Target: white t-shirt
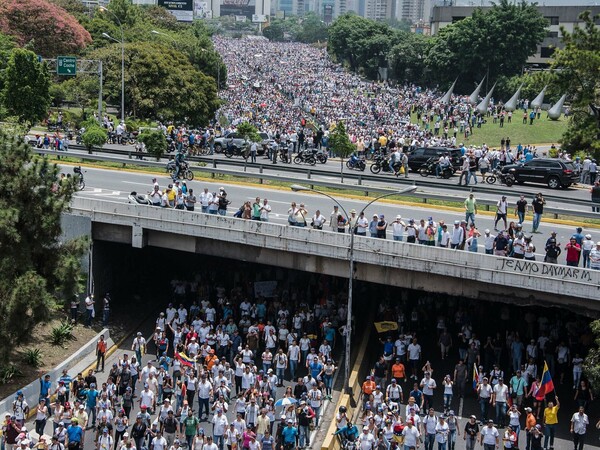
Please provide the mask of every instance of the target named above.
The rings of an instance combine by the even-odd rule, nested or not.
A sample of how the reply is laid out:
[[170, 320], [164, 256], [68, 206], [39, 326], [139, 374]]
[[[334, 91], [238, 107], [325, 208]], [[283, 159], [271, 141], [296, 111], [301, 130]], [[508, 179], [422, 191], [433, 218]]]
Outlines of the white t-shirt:
[[421, 347], [419, 344], [415, 344], [411, 343], [408, 347], [408, 352], [410, 361], [411, 360], [418, 360], [420, 357], [421, 351]]
[[409, 427], [407, 426], [403, 429], [402, 433], [404, 437], [404, 445], [408, 447], [417, 447], [417, 441], [420, 436], [420, 434], [416, 426]]

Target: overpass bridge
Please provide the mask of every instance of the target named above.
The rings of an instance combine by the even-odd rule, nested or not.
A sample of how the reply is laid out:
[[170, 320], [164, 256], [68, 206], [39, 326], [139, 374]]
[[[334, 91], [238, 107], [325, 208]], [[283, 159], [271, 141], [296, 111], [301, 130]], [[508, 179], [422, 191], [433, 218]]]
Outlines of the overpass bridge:
[[[69, 213], [64, 215], [63, 226], [65, 235], [89, 234], [94, 240], [124, 244], [137, 248], [149, 246], [228, 258], [250, 262], [342, 277], [348, 277], [350, 235], [200, 213], [112, 201], [75, 197]], [[535, 262], [380, 239], [356, 237], [354, 244], [355, 279], [387, 285], [489, 301], [497, 301], [522, 305], [533, 304], [577, 309], [578, 313], [597, 316], [600, 311], [600, 271]]]

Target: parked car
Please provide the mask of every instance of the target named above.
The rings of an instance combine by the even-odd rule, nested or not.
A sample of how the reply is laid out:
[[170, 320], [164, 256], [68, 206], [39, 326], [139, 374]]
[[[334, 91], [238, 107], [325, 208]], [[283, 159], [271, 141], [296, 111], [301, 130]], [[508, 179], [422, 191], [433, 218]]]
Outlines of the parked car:
[[417, 171], [432, 158], [438, 159], [447, 152], [448, 154], [452, 165], [455, 169], [459, 169], [462, 163], [461, 159], [462, 153], [460, 149], [441, 147], [420, 147], [408, 153], [408, 166], [411, 171]]
[[[225, 149], [230, 138], [233, 138], [233, 142], [234, 148], [239, 149], [243, 148], [245, 144], [244, 139], [236, 132], [231, 132], [223, 136], [216, 138], [214, 144], [216, 153], [221, 153], [223, 149]], [[264, 132], [257, 132], [261, 138], [261, 142], [260, 140], [257, 153], [259, 155], [263, 155], [272, 141], [271, 137], [268, 133]]]
[[579, 177], [572, 162], [565, 161], [557, 158], [536, 158], [529, 161], [522, 163], [507, 165], [502, 168], [503, 173], [509, 172], [513, 173], [516, 182], [520, 184], [529, 183], [536, 183], [545, 184], [552, 189], [567, 188], [579, 181]]

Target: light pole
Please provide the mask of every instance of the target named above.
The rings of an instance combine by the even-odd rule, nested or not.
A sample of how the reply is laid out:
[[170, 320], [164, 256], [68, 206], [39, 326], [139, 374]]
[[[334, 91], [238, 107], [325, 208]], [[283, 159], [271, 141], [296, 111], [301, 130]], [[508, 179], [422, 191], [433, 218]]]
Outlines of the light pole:
[[112, 37], [107, 33], [102, 33], [102, 36], [106, 38], [114, 41], [121, 44], [121, 120], [124, 124], [125, 119], [124, 118], [125, 89], [124, 74], [124, 32], [122, 24], [120, 20], [116, 14], [103, 6], [99, 6], [99, 10], [105, 11], [111, 14], [116, 20], [120, 28], [121, 36], [121, 40], [116, 39]]
[[[345, 392], [350, 394], [351, 388], [349, 385], [351, 345], [352, 321], [353, 295], [354, 250], [354, 240], [356, 224], [349, 230], [351, 234], [350, 243], [348, 251], [349, 268], [347, 308], [345, 350], [344, 380]], [[415, 191], [418, 187], [414, 185], [396, 191], [383, 194], [373, 199], [364, 206], [361, 210], [359, 216], [372, 204], [380, 199], [395, 195], [400, 195]], [[322, 191], [300, 185], [291, 185], [291, 188], [294, 192], [305, 191], [313, 192], [324, 196], [330, 199], [341, 208], [348, 219], [349, 217], [345, 210], [338, 200], [332, 196]]]
[[179, 43], [175, 38], [168, 34], [155, 30], [151, 30], [151, 34], [163, 36], [167, 37], [172, 40], [176, 47], [178, 48]]

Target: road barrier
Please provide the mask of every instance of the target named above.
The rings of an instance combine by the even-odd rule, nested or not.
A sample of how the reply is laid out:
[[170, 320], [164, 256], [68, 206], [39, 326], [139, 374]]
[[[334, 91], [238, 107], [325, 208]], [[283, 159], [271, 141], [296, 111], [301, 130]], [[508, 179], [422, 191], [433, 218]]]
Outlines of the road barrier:
[[[259, 173], [220, 168], [219, 164], [226, 165], [243, 166], [244, 162], [227, 160], [217, 160], [213, 158], [207, 158], [212, 165], [198, 166], [190, 166], [191, 171], [211, 174], [213, 178], [217, 175], [227, 175], [237, 177], [257, 179], [262, 185], [266, 180], [293, 184], [299, 181], [298, 176], [283, 176], [264, 173], [265, 168], [270, 168], [270, 165], [248, 165], [248, 167], [259, 167]], [[79, 158], [83, 161], [96, 161], [118, 163], [123, 164], [123, 167], [133, 164], [141, 166], [165, 169], [166, 161], [153, 161], [145, 159], [139, 159], [131, 160], [107, 155], [66, 152], [60, 152], [35, 148], [34, 151], [39, 154], [57, 157], [65, 156]], [[293, 168], [295, 173], [304, 172], [308, 175], [306, 184], [313, 189], [324, 188], [358, 191], [367, 196], [371, 194], [384, 194], [394, 191], [390, 186], [386, 187], [358, 184], [341, 183], [312, 179], [310, 175], [315, 175], [315, 171]], [[406, 198], [419, 199], [424, 205], [432, 201], [455, 202], [463, 204], [464, 197], [450, 194], [442, 194], [420, 190], [402, 197]], [[545, 206], [543, 215], [558, 219], [563, 216], [592, 219], [600, 219], [600, 213]], [[544, 196], [548, 200], [552, 200], [578, 206], [591, 207], [591, 202], [554, 196]], [[494, 211], [497, 205], [496, 200], [477, 199], [478, 208], [488, 211]], [[123, 155], [125, 151], [110, 149], [102, 149], [104, 153]], [[331, 176], [334, 172], [318, 171], [319, 175]], [[413, 183], [425, 189], [428, 185]], [[483, 192], [479, 187], [474, 193]], [[496, 189], [493, 193], [500, 194]], [[442, 187], [449, 188], [448, 184]], [[411, 178], [410, 183], [415, 180]], [[379, 181], [383, 181], [374, 176]]]

